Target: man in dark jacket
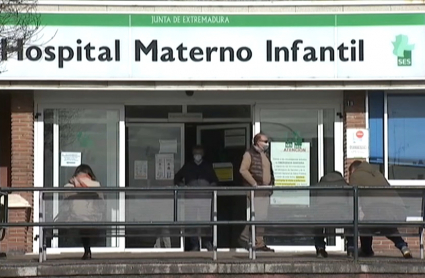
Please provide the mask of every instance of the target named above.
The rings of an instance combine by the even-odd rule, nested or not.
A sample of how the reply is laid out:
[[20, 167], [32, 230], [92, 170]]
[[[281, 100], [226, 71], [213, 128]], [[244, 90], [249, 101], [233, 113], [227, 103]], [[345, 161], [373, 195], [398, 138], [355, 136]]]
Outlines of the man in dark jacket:
[[[392, 221], [405, 221], [406, 217], [405, 207], [403, 201], [396, 191], [391, 190], [361, 191], [360, 189], [359, 194], [360, 220], [369, 221], [389, 220]], [[356, 160], [349, 166], [350, 180], [350, 185], [357, 186], [366, 186], [370, 187], [377, 186], [390, 186], [383, 174], [368, 163]], [[412, 256], [407, 244], [399, 234], [398, 228], [374, 228], [366, 232], [370, 233], [380, 233], [384, 235], [394, 235], [392, 236], [385, 236], [394, 243], [396, 247], [401, 251], [404, 258], [411, 258]], [[374, 256], [372, 246], [373, 237], [369, 236], [360, 237], [361, 245], [361, 255], [368, 256]], [[361, 219], [361, 214], [364, 214], [364, 218]]]
[[[177, 185], [182, 185], [199, 187], [218, 186], [218, 179], [212, 165], [204, 160], [203, 161], [204, 151], [203, 147], [198, 145], [192, 149], [193, 159], [185, 164], [175, 175], [174, 182]], [[203, 192], [187, 192], [185, 195], [185, 215], [187, 220], [196, 221], [199, 213], [200, 215], [206, 210], [210, 210], [211, 206], [206, 203], [211, 203], [211, 194]], [[190, 237], [191, 247], [192, 251], [200, 251], [199, 237]], [[204, 247], [211, 251], [212, 251], [213, 247], [211, 243], [212, 241], [210, 237], [202, 239]]]
[[[313, 189], [311, 192], [311, 203], [313, 218], [319, 221], [337, 221], [352, 220], [353, 202], [352, 191], [348, 190], [329, 190], [323, 191]], [[348, 185], [341, 173], [336, 171], [334, 171], [327, 174], [321, 178], [319, 183], [313, 186], [323, 187], [328, 186], [333, 187], [337, 186], [344, 187]], [[326, 258], [328, 255], [325, 249], [325, 236], [317, 236], [314, 238], [317, 258], [318, 257]], [[323, 232], [323, 228], [319, 228], [314, 231], [315, 234], [319, 234]]]

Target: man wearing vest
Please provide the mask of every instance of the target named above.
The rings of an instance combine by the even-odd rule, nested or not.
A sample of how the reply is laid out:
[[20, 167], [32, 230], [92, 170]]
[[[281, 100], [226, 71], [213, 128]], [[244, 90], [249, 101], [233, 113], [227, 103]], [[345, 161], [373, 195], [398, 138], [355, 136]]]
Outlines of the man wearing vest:
[[[269, 147], [268, 137], [266, 135], [259, 133], [254, 138], [252, 147], [246, 151], [243, 157], [240, 169], [240, 172], [243, 178], [245, 186], [269, 186], [274, 185], [274, 177], [271, 162], [267, 153], [266, 153]], [[266, 221], [267, 217], [271, 191], [256, 191], [255, 194], [254, 207], [255, 211], [256, 221]], [[264, 227], [260, 227], [256, 226], [256, 241], [255, 245], [256, 251], [274, 252], [274, 250], [266, 246], [263, 237], [264, 231]], [[248, 224], [244, 229], [239, 239], [239, 244], [246, 249], [249, 249], [249, 244], [251, 236], [250, 229], [251, 228]], [[250, 201], [250, 193], [248, 193], [248, 204]]]

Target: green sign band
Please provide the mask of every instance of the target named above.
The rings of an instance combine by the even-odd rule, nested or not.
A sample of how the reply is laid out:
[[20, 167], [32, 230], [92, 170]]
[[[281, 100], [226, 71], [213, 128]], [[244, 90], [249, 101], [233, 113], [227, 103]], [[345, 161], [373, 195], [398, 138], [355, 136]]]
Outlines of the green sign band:
[[42, 26], [77, 26], [110, 27], [343, 27], [366, 26], [402, 26], [425, 25], [425, 14], [364, 14], [316, 15], [231, 15], [185, 14], [61, 14], [49, 14], [45, 13], [40, 15]]

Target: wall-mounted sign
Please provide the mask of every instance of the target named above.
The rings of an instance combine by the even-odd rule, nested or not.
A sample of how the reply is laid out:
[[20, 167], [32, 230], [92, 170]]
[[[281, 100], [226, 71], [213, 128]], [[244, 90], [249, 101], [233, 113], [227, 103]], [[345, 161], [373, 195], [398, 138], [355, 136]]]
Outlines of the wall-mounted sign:
[[77, 167], [81, 165], [81, 161], [82, 157], [81, 152], [61, 152], [61, 167]]
[[[308, 186], [310, 183], [310, 143], [306, 142], [299, 143], [289, 142], [271, 142], [271, 158], [275, 180], [275, 186]], [[309, 195], [310, 195], [309, 191], [275, 191], [271, 197], [271, 205], [309, 205], [310, 200]]]
[[[196, 14], [187, 15], [175, 14], [41, 14], [41, 29], [32, 42], [26, 43], [14, 57], [2, 57], [3, 65], [0, 80], [183, 80], [348, 80], [362, 80], [423, 78], [425, 74], [425, 15], [416, 13], [410, 14], [357, 14], [267, 15], [218, 15]], [[8, 47], [8, 39], [2, 39], [1, 46]]]
[[369, 158], [369, 131], [366, 129], [347, 129], [346, 134], [347, 138], [346, 143], [347, 141], [347, 158], [357, 158], [361, 159], [365, 158], [365, 159]]

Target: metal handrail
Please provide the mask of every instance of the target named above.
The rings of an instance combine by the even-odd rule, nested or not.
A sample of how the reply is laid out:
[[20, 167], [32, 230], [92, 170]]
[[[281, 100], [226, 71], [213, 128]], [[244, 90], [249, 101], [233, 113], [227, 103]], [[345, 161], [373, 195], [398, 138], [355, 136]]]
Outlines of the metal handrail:
[[[268, 226], [281, 226], [290, 228], [301, 227], [321, 227], [348, 228], [353, 229], [355, 255], [354, 260], [357, 261], [358, 257], [358, 245], [359, 229], [370, 227], [419, 227], [421, 230], [421, 258], [423, 258], [423, 235], [422, 231], [425, 226], [423, 203], [424, 205], [425, 188], [416, 186], [402, 187], [374, 186], [375, 187], [359, 186], [314, 186], [274, 187], [268, 186], [248, 187], [244, 186], [234, 187], [198, 187], [176, 186], [170, 186], [166, 187], [127, 187], [123, 188], [115, 187], [81, 188], [0, 188], [2, 195], [18, 192], [39, 192], [40, 214], [40, 222], [36, 223], [25, 223], [27, 222], [10, 223], [7, 221], [1, 226], [6, 227], [38, 227], [40, 236], [40, 262], [46, 259], [46, 245], [44, 241], [44, 229], [49, 228], [53, 228], [98, 227], [174, 227], [213, 226], [213, 260], [217, 259], [217, 226], [224, 225], [250, 225], [252, 238], [249, 252], [251, 260], [256, 258], [255, 245], [255, 225]], [[45, 205], [44, 194], [49, 193], [67, 193], [72, 192], [76, 193], [81, 192], [119, 192], [146, 193], [153, 192], [157, 193], [164, 192], [169, 192], [173, 195], [175, 212], [173, 221], [151, 222], [150, 221], [114, 222], [44, 222], [43, 214]], [[256, 191], [335, 191], [333, 190], [344, 191], [353, 195], [348, 198], [353, 198], [353, 218], [345, 221], [311, 221], [307, 220], [291, 221], [255, 221], [255, 214], [254, 201]], [[377, 191], [383, 190], [388, 191], [422, 191], [422, 211], [421, 213], [422, 221], [403, 222], [399, 221], [360, 221], [358, 213], [359, 209], [359, 193], [362, 191], [371, 191]], [[212, 221], [178, 221], [176, 214], [178, 197], [179, 192], [207, 192], [212, 193], [213, 207], [214, 216]], [[251, 219], [243, 221], [217, 221], [217, 193], [223, 191], [231, 191], [235, 192], [240, 191], [251, 192], [250, 205]]]
[[425, 190], [425, 187], [413, 186], [292, 186], [288, 187], [274, 186], [260, 186], [252, 187], [246, 186], [224, 187], [220, 186], [216, 187], [202, 187], [180, 186], [157, 187], [151, 186], [153, 187], [96, 187], [86, 188], [64, 187], [59, 187], [55, 188], [51, 187], [37, 187], [1, 188], [0, 192], [10, 193], [19, 192], [47, 192], [51, 193], [68, 192], [157, 192], [168, 191], [172, 194], [172, 191], [180, 191], [184, 192], [195, 191], [219, 191], [267, 191], [324, 191], [341, 190], [352, 191], [356, 188], [362, 191], [365, 190], [386, 190], [393, 191], [401, 190], [405, 191], [412, 190]]

